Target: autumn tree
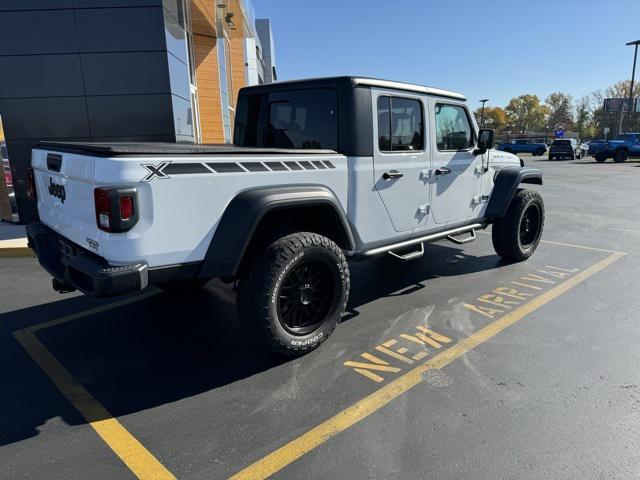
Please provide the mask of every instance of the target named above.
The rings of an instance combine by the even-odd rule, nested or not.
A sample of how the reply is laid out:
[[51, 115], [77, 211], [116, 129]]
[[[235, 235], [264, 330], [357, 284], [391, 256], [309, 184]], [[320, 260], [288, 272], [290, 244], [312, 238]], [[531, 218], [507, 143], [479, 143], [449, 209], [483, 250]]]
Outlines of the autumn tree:
[[[507, 124], [507, 115], [504, 109], [499, 107], [485, 107], [484, 112], [484, 127], [494, 129], [498, 131], [502, 130]], [[474, 115], [478, 124], [481, 125], [482, 110], [483, 109], [479, 108], [474, 111]]]
[[516, 128], [515, 129], [523, 133], [527, 130], [540, 129], [544, 127], [548, 113], [547, 107], [541, 103], [537, 95], [526, 94], [511, 99], [505, 109], [507, 116], [508, 123]]

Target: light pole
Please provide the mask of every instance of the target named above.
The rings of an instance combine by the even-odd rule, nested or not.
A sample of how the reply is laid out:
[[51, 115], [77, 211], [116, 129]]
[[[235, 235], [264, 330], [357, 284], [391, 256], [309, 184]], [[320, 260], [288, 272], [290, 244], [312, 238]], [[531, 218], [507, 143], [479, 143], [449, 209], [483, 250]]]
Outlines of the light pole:
[[482, 103], [481, 116], [480, 126], [482, 129], [484, 122], [484, 115], [485, 103], [489, 101], [489, 99], [481, 99], [480, 102]]
[[[632, 45], [635, 46], [634, 59], [633, 64], [631, 81], [628, 100], [629, 104], [629, 114], [633, 113], [633, 91], [635, 76], [636, 62], [637, 60], [638, 46], [640, 43], [640, 39], [635, 41], [629, 42], [625, 45], [630, 46]], [[621, 107], [622, 111], [621, 110], [620, 120], [618, 128], [618, 134], [622, 133], [622, 129], [624, 116], [624, 101]]]

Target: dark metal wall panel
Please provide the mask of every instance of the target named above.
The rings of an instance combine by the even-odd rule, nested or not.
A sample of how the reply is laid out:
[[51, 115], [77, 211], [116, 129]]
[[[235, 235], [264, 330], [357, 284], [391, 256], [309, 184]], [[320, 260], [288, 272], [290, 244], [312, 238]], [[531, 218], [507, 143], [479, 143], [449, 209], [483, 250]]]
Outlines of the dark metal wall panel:
[[155, 135], [165, 135], [174, 133], [173, 128], [173, 116], [170, 93], [160, 95], [143, 95], [109, 96], [87, 97], [87, 104], [92, 132], [94, 137], [112, 136], [113, 137]]
[[73, 53], [77, 51], [75, 31], [74, 10], [31, 10], [29, 11], [16, 11], [0, 12], [0, 55], [18, 55], [56, 53]]
[[76, 14], [79, 50], [83, 52], [147, 51], [162, 50], [167, 48], [162, 34], [164, 18], [162, 7], [142, 7], [135, 8], [76, 9]]
[[[25, 172], [30, 164], [31, 150], [40, 140], [81, 141], [128, 141], [193, 142], [193, 136], [186, 48], [186, 36], [178, 18], [173, 18], [161, 0], [0, 0], [0, 113], [3, 117], [21, 222], [27, 222], [36, 219], [35, 202], [26, 197]], [[168, 52], [167, 40], [172, 53]]]
[[52, 97], [45, 98], [0, 99], [0, 112], [2, 116], [6, 139], [32, 139], [70, 137], [91, 137], [87, 115], [84, 97]]
[[25, 10], [61, 9], [73, 7], [73, 0], [0, 0], [0, 11]]
[[76, 8], [118, 7], [131, 7], [154, 6], [162, 6], [162, 0], [73, 0], [73, 3]]
[[83, 96], [82, 71], [78, 54], [59, 54], [52, 55], [0, 56], [0, 70], [1, 74], [0, 85], [0, 98], [50, 97], [59, 96]]
[[87, 96], [102, 95], [119, 95], [165, 93], [170, 91], [169, 75], [166, 51], [158, 52], [130, 52], [81, 54], [82, 67], [85, 88]]

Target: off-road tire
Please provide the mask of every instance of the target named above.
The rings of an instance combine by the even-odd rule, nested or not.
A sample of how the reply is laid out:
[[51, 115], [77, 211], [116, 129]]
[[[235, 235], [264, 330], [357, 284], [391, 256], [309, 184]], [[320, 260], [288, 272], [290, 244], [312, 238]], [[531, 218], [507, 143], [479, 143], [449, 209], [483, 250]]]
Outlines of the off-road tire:
[[207, 283], [212, 279], [208, 278], [194, 278], [194, 279], [171, 281], [158, 284], [157, 283], [157, 287], [167, 292], [186, 294], [196, 291], [200, 289]]
[[[316, 348], [328, 338], [335, 328], [346, 306], [350, 287], [349, 267], [342, 251], [332, 240], [319, 234], [307, 232], [299, 232], [284, 236], [263, 247], [259, 255], [255, 255], [254, 259], [241, 276], [238, 290], [237, 305], [239, 316], [244, 325], [254, 333], [260, 343], [277, 356], [289, 358], [300, 356]], [[290, 275], [295, 275], [296, 267], [306, 264], [315, 262], [325, 266], [334, 282], [328, 289], [334, 288], [331, 299], [324, 304], [331, 303], [323, 320], [311, 331], [296, 335], [285, 322], [285, 316], [281, 315], [280, 302], [283, 287]]]
[[602, 163], [606, 161], [607, 158], [606, 155], [598, 153], [599, 154], [596, 154], [594, 158], [598, 163]]
[[[541, 237], [544, 224], [544, 204], [540, 195], [537, 191], [526, 189], [519, 189], [514, 196], [508, 208], [506, 215], [502, 218], [495, 220], [492, 227], [492, 240], [494, 248], [497, 254], [506, 260], [517, 262], [525, 260], [533, 254], [539, 243]], [[537, 209], [539, 213], [539, 221], [535, 235], [532, 241], [524, 245], [521, 241], [521, 225], [524, 215], [530, 208]]]
[[615, 163], [623, 163], [627, 160], [628, 156], [628, 152], [624, 149], [620, 149], [614, 153], [614, 155], [613, 159]]

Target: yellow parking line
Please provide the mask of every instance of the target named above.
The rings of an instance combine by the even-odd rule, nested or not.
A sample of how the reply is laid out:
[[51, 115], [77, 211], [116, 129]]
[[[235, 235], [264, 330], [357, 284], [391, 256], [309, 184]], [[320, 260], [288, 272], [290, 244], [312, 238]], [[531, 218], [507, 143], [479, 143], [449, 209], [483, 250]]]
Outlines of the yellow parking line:
[[622, 257], [625, 253], [615, 252], [597, 263], [547, 291], [515, 310], [507, 314], [437, 355], [425, 363], [416, 367], [400, 377], [297, 438], [254, 463], [231, 477], [232, 480], [257, 479], [267, 478], [319, 446], [339, 433], [344, 431], [389, 403], [421, 382], [423, 374], [432, 369], [441, 369], [447, 365], [547, 303], [553, 300]]
[[[562, 246], [586, 250], [595, 251], [606, 253], [624, 253], [614, 250], [601, 248], [574, 244], [547, 240], [542, 240], [539, 242], [552, 245]], [[491, 235], [491, 231], [477, 231], [477, 233], [487, 235]]]
[[20, 238], [18, 239], [0, 240], [0, 257], [35, 257], [34, 251], [27, 247], [27, 242], [26, 238]]
[[39, 340], [32, 331], [21, 330], [14, 332], [14, 336], [67, 399], [87, 421], [102, 439], [137, 477], [141, 479], [176, 479], [173, 475], [84, 388], [72, 376]]
[[105, 305], [13, 332], [16, 339], [51, 380], [58, 389], [85, 419], [102, 439], [137, 477], [141, 479], [157, 480], [175, 479], [174, 475], [170, 472], [103, 406], [80, 384], [73, 377], [36, 336], [36, 331], [92, 314], [96, 314], [141, 300], [157, 294], [159, 292], [150, 292]]

